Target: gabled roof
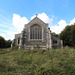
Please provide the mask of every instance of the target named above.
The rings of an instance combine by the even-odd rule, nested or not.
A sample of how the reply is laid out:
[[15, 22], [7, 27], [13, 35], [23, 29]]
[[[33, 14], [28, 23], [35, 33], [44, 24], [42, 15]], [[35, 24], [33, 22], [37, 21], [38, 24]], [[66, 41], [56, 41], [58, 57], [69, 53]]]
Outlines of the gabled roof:
[[25, 25], [27, 25], [33, 22], [33, 21], [35, 22], [39, 21], [37, 22], [41, 22], [47, 25], [49, 24], [44, 22], [43, 21], [36, 16], [36, 17], [31, 20], [28, 24]]

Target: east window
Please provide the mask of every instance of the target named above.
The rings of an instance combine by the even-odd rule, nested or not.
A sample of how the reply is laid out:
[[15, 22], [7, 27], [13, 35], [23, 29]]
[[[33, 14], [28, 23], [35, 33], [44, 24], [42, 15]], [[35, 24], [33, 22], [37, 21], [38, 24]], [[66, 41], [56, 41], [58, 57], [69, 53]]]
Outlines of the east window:
[[36, 25], [32, 25], [30, 28], [30, 39], [42, 39], [42, 27], [40, 25], [34, 24]]

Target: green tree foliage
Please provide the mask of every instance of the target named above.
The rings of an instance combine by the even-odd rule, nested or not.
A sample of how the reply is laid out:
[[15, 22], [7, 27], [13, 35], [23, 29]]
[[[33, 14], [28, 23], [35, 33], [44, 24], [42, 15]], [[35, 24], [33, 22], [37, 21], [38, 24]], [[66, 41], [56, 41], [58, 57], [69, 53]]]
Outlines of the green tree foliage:
[[63, 41], [63, 45], [66, 46], [71, 46], [69, 47], [74, 46], [75, 46], [75, 23], [74, 25], [68, 26], [66, 26], [64, 30], [61, 32], [59, 36], [61, 40], [62, 38]]
[[75, 49], [75, 30], [73, 30], [72, 37], [72, 42]]
[[5, 48], [6, 44], [6, 43], [5, 39], [1, 36], [0, 37], [0, 48]]
[[6, 48], [12, 47], [11, 46], [12, 41], [10, 40], [6, 40]]
[[72, 37], [71, 26], [66, 26], [64, 30], [61, 32], [59, 36], [61, 37], [59, 38], [63, 40], [64, 47], [65, 46], [72, 46]]
[[11, 47], [11, 42], [13, 41], [9, 40], [5, 40], [1, 35], [0, 38], [0, 48], [7, 48]]
[[58, 37], [59, 39], [59, 35], [54, 32], [50, 34], [53, 34], [51, 35]]
[[73, 25], [72, 26], [72, 40], [73, 46], [75, 49], [75, 24]]

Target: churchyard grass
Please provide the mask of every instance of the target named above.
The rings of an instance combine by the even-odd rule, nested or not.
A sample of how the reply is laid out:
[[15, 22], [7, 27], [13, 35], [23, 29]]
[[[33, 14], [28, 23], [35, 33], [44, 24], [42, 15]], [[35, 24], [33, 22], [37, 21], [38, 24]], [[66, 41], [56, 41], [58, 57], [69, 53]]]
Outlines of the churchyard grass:
[[4, 49], [4, 51], [0, 51], [0, 75], [75, 75], [75, 49], [71, 48], [63, 49], [58, 49], [46, 50], [48, 51], [39, 49], [31, 50], [20, 50], [13, 48], [15, 49]]

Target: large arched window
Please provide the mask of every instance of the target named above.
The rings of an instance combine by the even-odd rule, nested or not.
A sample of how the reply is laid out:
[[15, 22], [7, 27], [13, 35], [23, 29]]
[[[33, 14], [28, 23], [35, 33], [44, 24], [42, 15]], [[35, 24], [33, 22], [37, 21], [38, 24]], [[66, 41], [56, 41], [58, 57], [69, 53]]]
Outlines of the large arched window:
[[30, 28], [30, 39], [42, 39], [42, 27], [36, 24], [34, 26], [33, 24]]

